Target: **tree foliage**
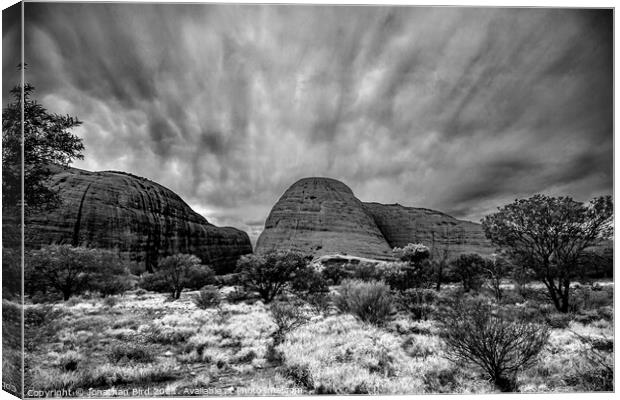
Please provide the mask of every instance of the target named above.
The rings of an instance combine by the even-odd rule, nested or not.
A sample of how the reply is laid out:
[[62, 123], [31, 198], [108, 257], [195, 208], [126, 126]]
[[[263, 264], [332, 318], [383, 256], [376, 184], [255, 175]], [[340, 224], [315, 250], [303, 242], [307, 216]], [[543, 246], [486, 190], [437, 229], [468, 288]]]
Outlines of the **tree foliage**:
[[299, 252], [293, 251], [277, 251], [273, 250], [262, 254], [253, 254], [242, 256], [237, 263], [237, 270], [241, 284], [249, 290], [258, 292], [265, 303], [271, 302], [281, 293], [283, 289], [293, 281], [297, 275], [304, 273], [306, 270], [308, 262], [308, 257]]
[[183, 289], [197, 289], [209, 284], [214, 283], [215, 279], [213, 270], [207, 266], [202, 266], [199, 258], [190, 254], [176, 254], [164, 258], [158, 264], [157, 270], [153, 273], [146, 273], [141, 277], [140, 286], [145, 289], [160, 292], [169, 292], [172, 299], [179, 299]]
[[75, 247], [68, 245], [50, 245], [27, 253], [25, 265], [25, 276], [26, 292], [30, 295], [41, 294], [52, 295], [56, 293], [62, 294], [63, 299], [67, 300], [72, 296], [89, 290], [99, 292], [104, 295], [119, 293], [127, 289], [126, 277], [128, 273], [121, 260], [114, 252], [107, 250], [79, 247]]
[[10, 91], [14, 100], [3, 109], [2, 140], [2, 159], [3, 167], [2, 180], [3, 208], [16, 207], [21, 203], [22, 147], [22, 107], [23, 109], [23, 146], [24, 212], [29, 212], [56, 206], [59, 200], [57, 194], [45, 185], [45, 181], [53, 174], [48, 167], [52, 164], [67, 166], [73, 159], [82, 159], [83, 144], [81, 139], [68, 131], [82, 123], [75, 117], [50, 113], [31, 96], [35, 88], [27, 83], [23, 88], [23, 103], [22, 99], [22, 86], [17, 86]]
[[487, 267], [488, 261], [477, 253], [468, 253], [464, 254], [461, 254], [450, 262], [450, 273], [453, 279], [462, 283], [465, 292], [478, 291], [481, 287], [484, 281], [484, 273]]
[[412, 288], [426, 288], [432, 284], [433, 272], [433, 267], [430, 261], [430, 252], [429, 248], [422, 244], [414, 244], [410, 243], [402, 248], [393, 248], [393, 254], [403, 262], [400, 265], [395, 263], [384, 272], [384, 280], [395, 290], [403, 291]]
[[556, 308], [562, 312], [568, 312], [570, 285], [579, 275], [579, 263], [586, 249], [596, 244], [599, 240], [609, 238], [612, 232], [611, 219], [613, 215], [613, 205], [611, 196], [596, 197], [588, 204], [578, 202], [569, 197], [551, 197], [543, 195], [536, 195], [528, 199], [522, 199], [500, 208], [497, 212], [484, 218], [482, 223], [486, 236], [496, 245], [504, 249], [519, 266], [528, 270], [545, 285]]

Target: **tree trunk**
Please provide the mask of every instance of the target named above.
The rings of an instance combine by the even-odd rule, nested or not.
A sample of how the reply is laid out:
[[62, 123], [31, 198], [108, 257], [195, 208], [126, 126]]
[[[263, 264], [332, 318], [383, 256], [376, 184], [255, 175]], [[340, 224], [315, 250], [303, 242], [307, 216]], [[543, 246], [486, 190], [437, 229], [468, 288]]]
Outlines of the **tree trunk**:
[[70, 290], [66, 289], [68, 290], [63, 290], [63, 297], [64, 301], [70, 300], [68, 299], [70, 298], [72, 294]]

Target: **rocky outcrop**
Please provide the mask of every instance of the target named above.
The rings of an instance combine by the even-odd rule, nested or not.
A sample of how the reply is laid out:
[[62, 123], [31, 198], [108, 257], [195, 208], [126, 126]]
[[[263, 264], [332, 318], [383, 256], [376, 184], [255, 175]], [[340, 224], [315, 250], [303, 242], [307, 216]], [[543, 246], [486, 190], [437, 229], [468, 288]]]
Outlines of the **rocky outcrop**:
[[391, 247], [403, 247], [410, 243], [422, 243], [430, 248], [434, 255], [451, 257], [458, 254], [473, 252], [485, 255], [494, 253], [494, 247], [485, 236], [481, 225], [473, 222], [460, 220], [438, 211], [423, 208], [407, 207], [397, 204], [363, 203], [366, 209], [374, 219], [378, 227]]
[[34, 248], [48, 244], [68, 244], [117, 249], [133, 260], [145, 264], [148, 269], [154, 268], [159, 258], [176, 253], [188, 253], [196, 255], [206, 264], [210, 264], [220, 273], [231, 271], [240, 255], [253, 252], [247, 233], [234, 228], [222, 228], [212, 225], [203, 217], [192, 210], [180, 197], [170, 190], [147, 179], [116, 171], [90, 172], [73, 168], [54, 167], [56, 172], [50, 180], [50, 186], [59, 193], [62, 205], [50, 211], [29, 217], [26, 222], [26, 247]]
[[272, 249], [294, 249], [318, 256], [340, 254], [384, 260], [392, 259], [392, 248], [405, 246], [409, 243], [422, 243], [428, 246], [435, 255], [451, 257], [460, 253], [475, 252], [482, 254], [490, 254], [495, 250], [484, 235], [481, 225], [472, 222], [459, 220], [440, 212], [421, 208], [405, 207], [397, 204], [361, 203], [344, 183], [328, 178], [306, 178], [295, 183], [285, 192], [273, 208], [257, 243], [256, 251], [261, 252]]
[[391, 247], [387, 243], [372, 217], [367, 212], [362, 202], [356, 198], [350, 188], [341, 182], [328, 178], [304, 178], [295, 183], [285, 192], [272, 209], [266, 221], [264, 229], [257, 242], [256, 249], [258, 253], [273, 249], [288, 249], [297, 250], [316, 255], [321, 255], [339, 253], [379, 259], [390, 259], [392, 255]]

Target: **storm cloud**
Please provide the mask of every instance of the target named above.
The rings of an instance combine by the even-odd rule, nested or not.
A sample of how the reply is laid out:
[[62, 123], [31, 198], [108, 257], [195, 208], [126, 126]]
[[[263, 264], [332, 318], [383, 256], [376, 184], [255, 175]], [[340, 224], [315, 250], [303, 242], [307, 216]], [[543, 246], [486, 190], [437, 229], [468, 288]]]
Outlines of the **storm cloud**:
[[[91, 170], [122, 170], [152, 179], [175, 191], [212, 223], [242, 228], [255, 240], [270, 209], [288, 186], [304, 176], [327, 176], [344, 181], [363, 200], [433, 208], [475, 221], [504, 203], [536, 193], [568, 195], [583, 201], [613, 191], [613, 102], [612, 11], [596, 10], [242, 5], [156, 4], [61, 4], [25, 3], [26, 79], [36, 87], [36, 97], [51, 111], [78, 116], [85, 123], [75, 131], [86, 143], [85, 159], [74, 166]], [[3, 72], [20, 62], [3, 55]], [[16, 33], [5, 29], [2, 40]]]

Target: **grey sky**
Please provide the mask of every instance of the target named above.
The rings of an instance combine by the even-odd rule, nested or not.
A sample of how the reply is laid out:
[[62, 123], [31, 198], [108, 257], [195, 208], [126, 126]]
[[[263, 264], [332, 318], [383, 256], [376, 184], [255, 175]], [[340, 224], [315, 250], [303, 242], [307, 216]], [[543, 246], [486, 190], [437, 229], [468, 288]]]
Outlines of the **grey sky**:
[[[580, 200], [613, 192], [613, 115], [612, 14], [610, 10], [407, 8], [309, 6], [65, 4], [26, 3], [26, 78], [37, 88], [36, 96], [49, 110], [78, 116], [85, 123], [77, 131], [86, 144], [85, 159], [74, 166], [91, 170], [122, 170], [150, 178], [172, 189], [214, 224], [234, 226], [247, 231], [255, 240], [269, 211], [287, 187], [304, 176], [327, 176], [344, 181], [361, 200], [434, 208], [475, 222], [498, 206], [538, 192], [572, 196]], [[10, 73], [18, 62], [3, 54], [3, 73]], [[13, 34], [10, 28], [3, 31], [3, 43]], [[2, 83], [5, 94], [11, 81]]]

